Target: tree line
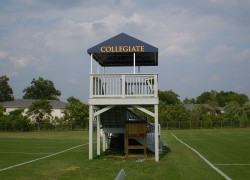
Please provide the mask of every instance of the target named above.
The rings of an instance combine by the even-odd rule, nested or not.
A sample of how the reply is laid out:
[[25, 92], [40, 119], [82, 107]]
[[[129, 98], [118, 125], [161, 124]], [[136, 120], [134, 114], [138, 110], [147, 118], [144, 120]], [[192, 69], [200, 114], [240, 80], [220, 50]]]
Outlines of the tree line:
[[[235, 92], [231, 91], [227, 92], [222, 91], [218, 92], [214, 90], [204, 92], [196, 98], [189, 99], [185, 98], [182, 103], [179, 99], [179, 95], [171, 90], [169, 91], [159, 91], [159, 100], [160, 98], [159, 107], [159, 121], [162, 126], [165, 127], [172, 122], [181, 122], [187, 126], [183, 128], [187, 128], [192, 125], [190, 123], [195, 121], [200, 122], [204, 124], [209, 124], [218, 122], [222, 123], [227, 124], [234, 127], [245, 127], [250, 126], [250, 104], [248, 96], [244, 94], [239, 94]], [[175, 123], [177, 127], [180, 125]]]
[[53, 108], [49, 100], [58, 100], [62, 93], [57, 89], [55, 88], [54, 83], [50, 80], [45, 79], [41, 77], [37, 79], [32, 79], [31, 85], [26, 87], [23, 91], [23, 99], [34, 99], [35, 101], [29, 106], [28, 111], [24, 113], [24, 109], [17, 109], [6, 114], [1, 102], [10, 101], [14, 101], [13, 91], [8, 82], [9, 78], [6, 76], [0, 76], [0, 130], [11, 130], [13, 129], [26, 131], [34, 129], [48, 129], [57, 127], [60, 128], [68, 128], [72, 129], [72, 125], [75, 125], [74, 129], [77, 128], [87, 128], [88, 122], [88, 106], [80, 101], [80, 100], [72, 96], [67, 99], [67, 104], [64, 110], [64, 117], [60, 118], [56, 117], [52, 117], [51, 113]]
[[[214, 90], [204, 92], [195, 98], [180, 100], [178, 94], [171, 90], [162, 91], [158, 90], [159, 100], [159, 121], [162, 127], [167, 127], [170, 123], [175, 124], [175, 126], [181, 126], [175, 122], [186, 122], [186, 128], [191, 126], [191, 122], [203, 122], [203, 124], [214, 122], [214, 123], [218, 122], [229, 123], [235, 127], [245, 127], [250, 125], [250, 104], [248, 96], [244, 94], [240, 94], [232, 91], [226, 92], [222, 91], [218, 92]], [[23, 99], [34, 99], [36, 100], [29, 108], [25, 116], [23, 113], [24, 110], [20, 109], [13, 111], [6, 116], [4, 108], [0, 105], [0, 126], [7, 122], [14, 124], [17, 123], [28, 130], [30, 126], [45, 124], [45, 126], [52, 127], [58, 126], [62, 127], [74, 124], [82, 128], [87, 128], [88, 124], [88, 105], [83, 103], [78, 98], [70, 97], [67, 99], [68, 103], [64, 111], [64, 117], [60, 118], [55, 118], [51, 117], [52, 108], [49, 100], [59, 100], [61, 93], [58, 89], [56, 89], [52, 81], [40, 77], [37, 79], [32, 79], [30, 86], [27, 86], [23, 91]], [[7, 76], [0, 76], [0, 102], [10, 101], [14, 100], [13, 92], [12, 89], [8, 83], [9, 79]], [[153, 121], [152, 117], [146, 115], [147, 117], [148, 121]], [[30, 117], [34, 120], [32, 125], [30, 122]], [[142, 116], [146, 116], [140, 112], [138, 112]]]

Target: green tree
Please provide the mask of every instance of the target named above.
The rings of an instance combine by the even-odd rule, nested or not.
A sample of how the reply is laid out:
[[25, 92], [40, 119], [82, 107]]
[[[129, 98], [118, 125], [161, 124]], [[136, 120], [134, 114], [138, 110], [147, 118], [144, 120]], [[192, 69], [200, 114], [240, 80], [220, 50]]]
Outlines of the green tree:
[[0, 102], [0, 130], [6, 130], [6, 128], [5, 124], [8, 120], [6, 115], [5, 114], [5, 110], [3, 106], [2, 106]]
[[167, 91], [160, 91], [159, 89], [158, 93], [159, 99], [167, 105], [175, 104], [177, 103], [181, 103], [181, 101], [179, 99], [179, 95], [177, 94], [171, 90]]
[[24, 109], [15, 109], [17, 110], [12, 110], [14, 111], [9, 112], [8, 117], [8, 122], [10, 122], [12, 126], [12, 129], [15, 130], [27, 131], [30, 130], [30, 121], [26, 115], [23, 115]]
[[234, 126], [239, 127], [245, 127], [247, 124], [247, 113], [244, 109], [244, 107], [241, 107], [239, 103], [235, 101], [230, 101], [232, 102], [227, 103], [225, 107], [225, 111], [227, 120], [233, 122], [234, 124]]
[[190, 98], [185, 98], [183, 101], [184, 104], [195, 104], [196, 102], [197, 101], [193, 98], [189, 99]]
[[5, 110], [1, 103], [0, 104], [0, 120], [3, 115], [4, 115], [5, 111]]
[[245, 105], [243, 104], [249, 101], [249, 100], [248, 96], [244, 94], [239, 94], [235, 92], [231, 91], [227, 92], [221, 91], [221, 92], [217, 94], [216, 98], [219, 105], [219, 106], [223, 107], [228, 103], [232, 101], [233, 101], [237, 102], [240, 106]]
[[190, 118], [190, 112], [185, 108], [183, 104], [179, 103], [174, 104], [170, 105], [166, 105], [164, 102], [160, 101], [159, 104], [159, 123], [160, 123], [162, 127], [166, 127], [168, 122], [188, 121]]
[[8, 85], [9, 78], [6, 76], [1, 76], [0, 79], [0, 102], [10, 101], [14, 100], [13, 91], [9, 84]]
[[27, 112], [27, 114], [35, 123], [39, 123], [46, 119], [50, 119], [51, 118], [52, 106], [48, 100], [40, 99], [32, 103], [32, 104], [29, 108]]
[[64, 113], [65, 114], [64, 119], [69, 122], [74, 122], [82, 124], [82, 127], [86, 127], [87, 125], [87, 120], [89, 115], [88, 114], [88, 105], [87, 105], [83, 103], [79, 100], [73, 97], [71, 97], [67, 99], [69, 103], [68, 104], [65, 108]]
[[243, 106], [243, 108], [247, 116], [248, 120], [250, 120], [250, 101], [246, 102]]
[[217, 91], [213, 90], [209, 91], [211, 92], [204, 92], [199, 96], [197, 98], [197, 103], [200, 104], [208, 104], [213, 107], [214, 107], [218, 106], [217, 99], [216, 100], [217, 95]]
[[249, 99], [247, 95], [243, 94], [238, 94], [238, 96], [236, 100], [241, 106], [250, 101], [249, 100]]
[[25, 99], [41, 99], [54, 100], [58, 100], [58, 98], [61, 94], [61, 92], [54, 87], [54, 83], [52, 81], [43, 79], [44, 78], [40, 77], [37, 80], [35, 79], [32, 80], [31, 85], [32, 86], [29, 86], [23, 90], [23, 93], [25, 93], [23, 97]]
[[201, 105], [196, 106], [195, 108], [191, 110], [191, 120], [194, 121], [207, 121], [211, 120], [211, 116], [210, 115], [214, 113], [211, 109], [201, 104]]

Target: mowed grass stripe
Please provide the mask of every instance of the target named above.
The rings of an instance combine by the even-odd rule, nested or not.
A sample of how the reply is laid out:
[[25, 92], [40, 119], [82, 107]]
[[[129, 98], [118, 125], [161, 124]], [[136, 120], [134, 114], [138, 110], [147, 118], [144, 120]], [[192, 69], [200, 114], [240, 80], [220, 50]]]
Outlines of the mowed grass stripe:
[[[212, 163], [217, 166], [217, 164], [239, 164], [238, 166], [234, 165], [218, 165], [220, 169], [226, 174], [233, 179], [248, 179], [250, 176], [250, 166], [242, 164], [250, 164], [249, 148], [250, 149], [250, 128], [238, 128], [236, 129], [199, 129], [193, 130], [173, 131], [170, 132], [174, 133], [180, 139], [198, 151], [204, 156]], [[193, 141], [197, 138], [202, 139], [201, 141]]]
[[[88, 150], [87, 146], [83, 146], [52, 157], [22, 166], [1, 172], [0, 179], [71, 179], [114, 179], [121, 168], [126, 171], [126, 179], [171, 179], [175, 180], [182, 179], [208, 179], [219, 180], [224, 178], [206, 164], [201, 158], [184, 146], [171, 135], [172, 132], [179, 138], [197, 150], [211, 162], [218, 164], [248, 164], [250, 161], [242, 147], [245, 148], [245, 144], [249, 141], [248, 133], [250, 129], [222, 129], [206, 130], [203, 129], [199, 130], [162, 130], [161, 137], [166, 140], [169, 146], [169, 150], [167, 154], [162, 154], [158, 163], [153, 160], [153, 155], [148, 157], [142, 162], [137, 162], [137, 158], [126, 158], [119, 156], [117, 152], [113, 152], [109, 150], [105, 153], [101, 152], [101, 156], [96, 156], [96, 145], [93, 146], [94, 150], [94, 160], [88, 160]], [[13, 133], [0, 133], [0, 147], [2, 152], [29, 152], [54, 153], [88, 142], [88, 131], [73, 131], [69, 132], [47, 132]], [[34, 155], [0, 154], [0, 169], [27, 161], [40, 158], [46, 155]], [[219, 166], [220, 169], [233, 179], [248, 179], [250, 176], [250, 166]], [[231, 143], [236, 145], [231, 149]], [[232, 138], [239, 139], [231, 141]], [[95, 142], [97, 137], [94, 137]]]
[[250, 166], [250, 164], [215, 164], [213, 165], [220, 166]]
[[187, 144], [185, 143], [177, 137], [172, 133], [171, 134], [172, 136], [181, 143], [190, 149], [194, 152], [202, 159], [213, 169], [226, 179], [229, 180], [230, 180], [232, 179], [228, 176], [226, 174], [216, 167], [208, 160], [201, 154], [196, 150]]
[[21, 163], [11, 166], [1, 169], [0, 168], [0, 172], [3, 171], [17, 167], [27, 164], [37, 161], [44, 159], [60, 154], [74, 149], [82, 146], [88, 145], [88, 143], [84, 143], [86, 144], [82, 144], [68, 149], [55, 153], [39, 158], [32, 160]]
[[0, 152], [0, 154], [21, 154], [34, 155], [39, 155], [42, 154], [40, 155], [49, 154], [54, 154], [52, 153], [43, 153], [29, 152]]

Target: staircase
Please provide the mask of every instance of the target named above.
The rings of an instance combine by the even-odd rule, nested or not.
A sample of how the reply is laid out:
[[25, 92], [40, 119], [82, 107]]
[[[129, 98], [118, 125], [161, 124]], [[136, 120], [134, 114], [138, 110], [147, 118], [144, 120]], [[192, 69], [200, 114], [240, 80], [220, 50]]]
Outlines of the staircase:
[[[113, 108], [112, 108], [105, 112], [101, 114], [101, 129], [105, 132], [103, 133], [108, 133], [117, 134], [115, 133], [121, 134], [125, 134], [125, 125], [126, 121], [142, 121], [146, 122], [145, 118], [139, 116], [128, 108], [129, 107], [123, 106], [117, 106]], [[155, 152], [155, 128], [154, 124], [150, 123], [147, 122], [147, 138], [146, 136], [147, 142], [147, 149], [153, 152]], [[158, 128], [159, 134], [159, 143], [160, 151], [162, 148], [162, 142], [160, 142], [160, 124]], [[142, 139], [135, 139], [138, 143], [142, 144], [144, 143]]]

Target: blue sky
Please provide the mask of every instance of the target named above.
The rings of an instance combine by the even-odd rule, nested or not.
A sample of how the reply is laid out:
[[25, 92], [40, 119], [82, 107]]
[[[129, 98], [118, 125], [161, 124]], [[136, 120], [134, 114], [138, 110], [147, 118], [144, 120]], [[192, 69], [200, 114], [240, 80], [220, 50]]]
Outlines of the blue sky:
[[[178, 94], [181, 99], [198, 97], [202, 92], [211, 90], [222, 91], [233, 91], [246, 94], [250, 97], [250, 16], [250, 0], [160, 0], [156, 1], [138, 0], [73, 0], [0, 0], [0, 75], [7, 75], [10, 79], [10, 84], [14, 91], [15, 98], [23, 98], [23, 89], [30, 85], [33, 78], [43, 77], [53, 81], [56, 88], [62, 92], [61, 100], [65, 102], [68, 97], [73, 96], [87, 103], [89, 91], [90, 58], [87, 53], [87, 49], [122, 32], [155, 46], [159, 48], [159, 67], [141, 68], [141, 72], [159, 73], [159, 89], [164, 90], [172, 90]], [[132, 73], [134, 69], [126, 68], [122, 71]], [[113, 71], [107, 68], [107, 72]]]

